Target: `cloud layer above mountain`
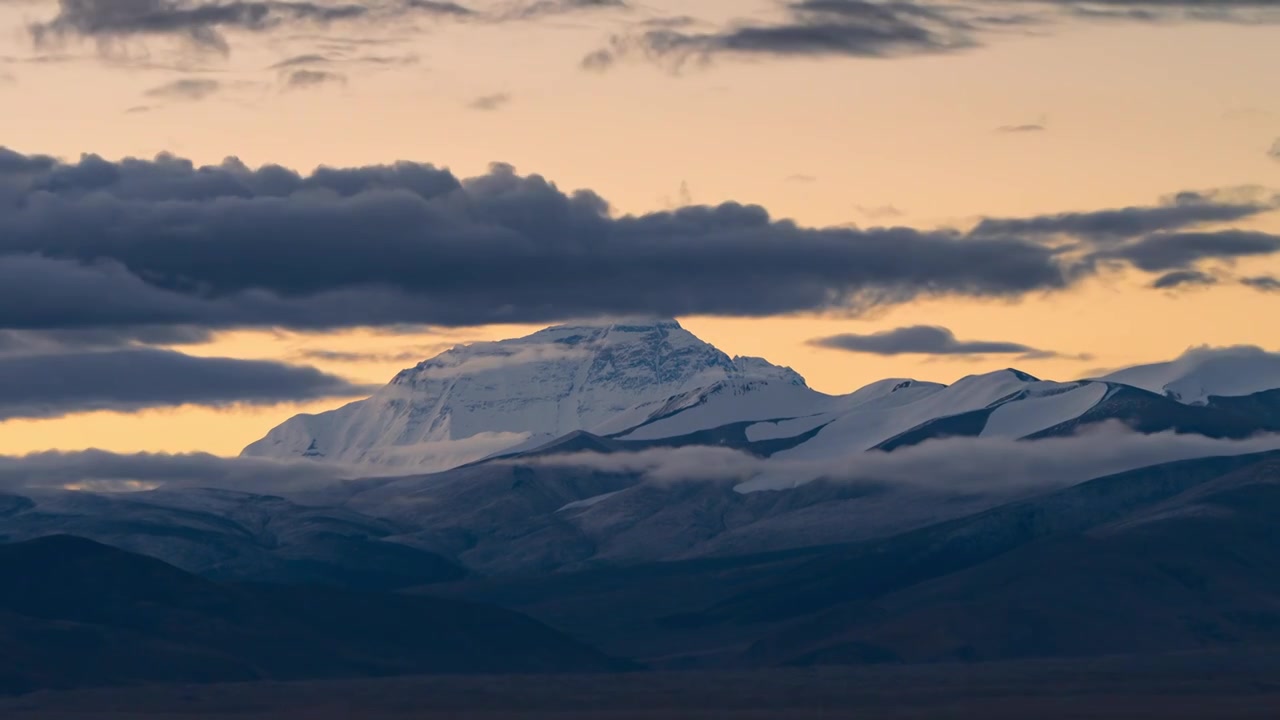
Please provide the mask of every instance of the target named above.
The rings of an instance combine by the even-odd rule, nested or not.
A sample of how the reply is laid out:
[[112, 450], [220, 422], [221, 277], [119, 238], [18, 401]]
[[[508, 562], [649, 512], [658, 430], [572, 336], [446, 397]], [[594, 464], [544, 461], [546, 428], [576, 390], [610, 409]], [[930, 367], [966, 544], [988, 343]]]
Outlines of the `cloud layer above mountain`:
[[1036, 359], [1061, 356], [1056, 352], [1038, 349], [1021, 343], [1005, 341], [971, 340], [959, 340], [952, 331], [944, 327], [920, 325], [900, 328], [869, 334], [843, 334], [811, 340], [809, 344], [824, 348], [882, 355], [919, 354], [945, 356], [1004, 355], [1014, 354], [1024, 359]]
[[982, 222], [970, 231], [947, 229], [807, 227], [773, 217], [762, 207], [730, 203], [627, 216], [614, 215], [605, 199], [590, 190], [565, 192], [538, 175], [521, 175], [501, 163], [479, 178], [459, 179], [446, 170], [418, 163], [316, 170], [306, 176], [276, 165], [251, 169], [234, 159], [203, 168], [171, 155], [114, 162], [89, 154], [71, 163], [0, 149], [0, 328], [39, 329], [156, 325], [321, 328], [420, 322], [449, 326], [546, 321], [602, 315], [693, 315], [758, 316], [805, 311], [853, 313], [928, 296], [1011, 297], [1064, 289], [1110, 269], [1191, 270], [1202, 262], [1280, 253], [1280, 238], [1255, 231], [1195, 229], [1274, 211], [1277, 200], [1262, 193], [1183, 193], [1150, 207]]

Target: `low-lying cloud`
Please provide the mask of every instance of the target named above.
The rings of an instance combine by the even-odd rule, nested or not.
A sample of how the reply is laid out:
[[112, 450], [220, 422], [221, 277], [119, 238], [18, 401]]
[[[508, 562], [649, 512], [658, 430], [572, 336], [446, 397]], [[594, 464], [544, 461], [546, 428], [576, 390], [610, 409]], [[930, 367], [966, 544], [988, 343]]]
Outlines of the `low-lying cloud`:
[[204, 453], [171, 454], [161, 453], [120, 454], [99, 450], [80, 451], [51, 451], [19, 456], [0, 456], [0, 492], [17, 492], [43, 490], [133, 491], [160, 488], [206, 487], [268, 494], [316, 489], [356, 476], [352, 470], [335, 464], [300, 461], [287, 462], [249, 458], [226, 458]]
[[866, 451], [824, 460], [794, 460], [778, 457], [766, 459], [723, 448], [691, 447], [610, 454], [578, 453], [520, 461], [547, 466], [584, 467], [611, 473], [635, 473], [654, 483], [709, 481], [733, 483], [740, 492], [784, 490], [816, 481], [867, 483], [893, 489], [922, 489], [959, 494], [1054, 489], [1120, 472], [1192, 458], [1238, 455], [1280, 450], [1280, 435], [1264, 435], [1244, 440], [1217, 440], [1198, 435], [1181, 435], [1170, 432], [1146, 435], [1133, 432], [1118, 421], [1091, 426], [1076, 436], [1029, 441], [1006, 438], [940, 438], [890, 452]]
[[[1077, 436], [1028, 441], [999, 438], [955, 438], [935, 440], [891, 452], [871, 451], [822, 460], [765, 459], [719, 447], [660, 448], [611, 454], [579, 453], [495, 461], [547, 467], [584, 468], [605, 473], [639, 475], [646, 486], [699, 482], [729, 483], [739, 492], [785, 491], [815, 482], [853, 483], [882, 492], [898, 491], [956, 496], [1006, 496], [1051, 491], [1095, 478], [1164, 463], [1198, 458], [1280, 451], [1280, 435], [1265, 435], [1245, 440], [1215, 440], [1201, 436], [1164, 433], [1142, 436], [1115, 422], [1096, 426]], [[75, 452], [48, 452], [19, 456], [0, 456], [0, 492], [14, 493], [63, 490], [132, 491], [153, 489], [212, 488], [298, 497], [321, 498], [341, 496], [352, 479], [367, 476], [368, 469], [332, 463], [219, 457], [202, 453], [180, 454], [147, 453], [123, 454], [92, 450]]]

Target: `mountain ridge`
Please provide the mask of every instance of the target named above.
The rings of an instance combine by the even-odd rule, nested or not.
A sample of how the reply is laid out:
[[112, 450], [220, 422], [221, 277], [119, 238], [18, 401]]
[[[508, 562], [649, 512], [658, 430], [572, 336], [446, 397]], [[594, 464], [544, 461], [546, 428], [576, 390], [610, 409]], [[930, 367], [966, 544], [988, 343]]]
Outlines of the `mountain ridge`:
[[1054, 382], [1012, 367], [963, 377], [948, 385], [898, 377], [877, 381], [842, 396], [814, 391], [796, 371], [758, 358], [729, 355], [689, 333], [675, 319], [633, 318], [615, 321], [558, 325], [519, 338], [457, 346], [402, 371], [372, 397], [323, 413], [295, 416], [244, 449], [242, 456], [334, 462], [395, 473], [440, 471], [554, 445], [556, 440], [579, 431], [621, 442], [688, 444], [680, 438], [736, 438], [733, 446], [806, 437], [779, 452], [786, 459], [812, 459], [852, 450], [891, 450], [936, 438], [954, 436], [1034, 438], [1060, 435], [1107, 420], [1119, 420], [1142, 432], [1176, 431], [1231, 438], [1247, 437], [1251, 432], [1280, 430], [1280, 392], [1280, 357], [1255, 348], [1192, 349], [1174, 361], [1133, 367], [1094, 379]]

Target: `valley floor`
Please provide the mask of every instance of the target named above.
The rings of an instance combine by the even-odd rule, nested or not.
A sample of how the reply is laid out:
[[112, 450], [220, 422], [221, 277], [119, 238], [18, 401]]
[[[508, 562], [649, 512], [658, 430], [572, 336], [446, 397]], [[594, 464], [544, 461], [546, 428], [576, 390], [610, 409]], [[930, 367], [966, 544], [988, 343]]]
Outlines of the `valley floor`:
[[10, 720], [259, 720], [291, 718], [314, 720], [432, 720], [450, 718], [486, 720], [754, 720], [763, 718], [893, 720], [968, 718], [995, 720], [1156, 720], [1248, 720], [1280, 717], [1280, 652], [1198, 654], [1144, 658], [812, 669], [730, 673], [643, 673], [589, 676], [414, 677], [372, 680], [179, 686], [40, 693], [0, 700], [0, 716]]

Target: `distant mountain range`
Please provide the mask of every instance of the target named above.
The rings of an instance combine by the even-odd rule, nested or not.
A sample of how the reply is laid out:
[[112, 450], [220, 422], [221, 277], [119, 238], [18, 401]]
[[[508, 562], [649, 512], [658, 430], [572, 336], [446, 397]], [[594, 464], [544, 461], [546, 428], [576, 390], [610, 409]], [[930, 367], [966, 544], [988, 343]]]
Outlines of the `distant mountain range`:
[[1066, 382], [1043, 381], [1013, 368], [966, 377], [949, 386], [901, 378], [882, 380], [847, 395], [831, 396], [810, 389], [798, 373], [757, 358], [732, 358], [696, 337], [671, 320], [552, 327], [523, 338], [457, 347], [401, 373], [372, 397], [329, 412], [293, 417], [244, 450], [243, 456], [283, 459], [303, 458], [369, 467], [368, 473], [438, 472], [486, 458], [534, 449], [578, 431], [622, 442], [669, 445], [712, 444], [788, 459], [822, 459], [856, 450], [892, 449], [943, 436], [1031, 438], [1070, 434], [1090, 424], [1116, 419], [1144, 433], [1169, 430], [1227, 439], [1280, 429], [1280, 356], [1246, 349], [1192, 351], [1173, 362], [1131, 368], [1100, 378]]
[[[1177, 360], [1070, 382], [1043, 381], [1013, 368], [967, 377], [949, 385], [891, 378], [839, 397], [813, 391], [796, 372], [753, 358], [732, 358], [667, 320], [556, 327], [519, 339], [456, 348], [401, 373], [375, 396], [330, 412], [290, 419], [243, 453], [318, 469], [315, 486], [208, 488], [161, 487], [141, 492], [22, 490], [0, 495], [1, 571], [19, 581], [0, 591], [0, 650], [33, 662], [0, 667], [0, 683], [9, 689], [165, 680], [616, 668], [614, 656], [656, 667], [731, 667], [1146, 654], [1213, 648], [1280, 648], [1280, 548], [1271, 529], [1280, 510], [1280, 357], [1254, 349], [1192, 350]], [[282, 658], [263, 637], [293, 643], [308, 657]], [[404, 621], [406, 636], [390, 638], [388, 623]], [[86, 643], [101, 651], [78, 665]]]

